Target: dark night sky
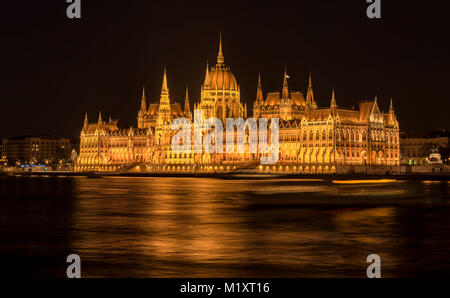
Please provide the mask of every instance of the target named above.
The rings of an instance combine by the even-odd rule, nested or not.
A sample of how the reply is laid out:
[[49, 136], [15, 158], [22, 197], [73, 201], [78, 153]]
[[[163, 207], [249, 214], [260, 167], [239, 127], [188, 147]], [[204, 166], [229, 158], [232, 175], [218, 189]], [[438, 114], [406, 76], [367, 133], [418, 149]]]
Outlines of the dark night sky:
[[231, 68], [241, 86], [242, 100], [250, 104], [255, 98], [257, 74], [261, 70], [264, 92], [281, 89], [282, 75], [285, 64], [291, 77], [289, 84], [291, 90], [306, 91], [308, 72], [312, 72], [315, 93], [319, 106], [327, 106], [334, 86], [338, 105], [352, 106], [362, 99], [372, 98], [378, 93], [381, 108], [387, 111], [389, 98], [393, 97], [395, 106], [402, 129], [436, 128], [449, 128], [450, 89], [449, 81], [448, 7], [443, 6], [447, 1], [382, 1], [382, 20], [368, 20], [365, 12], [367, 5], [365, 0], [333, 1], [316, 0], [287, 3], [280, 1], [212, 1], [201, 3], [190, 1], [158, 3], [154, 1], [102, 1], [82, 0], [82, 20], [67, 19], [65, 13], [67, 5], [64, 0], [39, 1], [2, 2], [1, 31], [1, 81], [0, 136], [47, 134], [66, 136], [78, 136], [86, 110], [92, 122], [96, 121], [100, 109], [106, 119], [110, 116], [121, 119], [121, 126], [135, 125], [142, 84], [146, 84], [151, 102], [159, 101], [163, 66], [167, 67], [170, 92], [173, 100], [183, 102], [186, 83], [191, 87], [191, 102], [199, 99], [206, 61], [215, 64], [218, 44], [218, 31], [223, 33], [225, 61]]

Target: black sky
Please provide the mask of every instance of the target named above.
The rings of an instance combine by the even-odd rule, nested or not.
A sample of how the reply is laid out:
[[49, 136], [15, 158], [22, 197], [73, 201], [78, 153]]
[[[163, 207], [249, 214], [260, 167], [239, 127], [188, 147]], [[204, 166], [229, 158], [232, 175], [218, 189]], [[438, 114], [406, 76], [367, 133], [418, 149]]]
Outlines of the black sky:
[[159, 101], [163, 66], [167, 67], [170, 92], [174, 101], [183, 102], [186, 83], [191, 88], [191, 102], [199, 99], [206, 61], [216, 64], [219, 31], [223, 34], [225, 63], [230, 66], [240, 85], [242, 99], [250, 105], [255, 98], [257, 75], [261, 70], [264, 93], [280, 89], [285, 65], [291, 78], [289, 82], [290, 89], [306, 91], [308, 73], [312, 72], [315, 95], [320, 107], [329, 105], [332, 87], [336, 89], [337, 104], [341, 106], [354, 106], [361, 100], [378, 96], [381, 108], [387, 111], [389, 99], [392, 95], [402, 129], [449, 128], [449, 84], [448, 1], [382, 1], [382, 20], [368, 20], [365, 12], [368, 5], [365, 0], [329, 1], [324, 0], [283, 2], [279, 1], [212, 1], [206, 2], [184, 1], [102, 1], [82, 0], [82, 20], [73, 20], [66, 18], [66, 0], [36, 1], [2, 2], [1, 35], [2, 83], [0, 117], [0, 136], [47, 134], [66, 136], [78, 136], [86, 110], [92, 122], [96, 121], [100, 109], [106, 119], [110, 116], [121, 119], [121, 126], [135, 125], [142, 84], [146, 84], [151, 102]]

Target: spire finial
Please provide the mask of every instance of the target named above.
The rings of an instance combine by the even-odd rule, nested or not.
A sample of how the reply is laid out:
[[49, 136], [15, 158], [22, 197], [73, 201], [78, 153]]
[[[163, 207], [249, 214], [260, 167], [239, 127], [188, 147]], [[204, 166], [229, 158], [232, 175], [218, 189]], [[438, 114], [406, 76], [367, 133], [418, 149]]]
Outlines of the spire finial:
[[332, 93], [332, 97], [330, 107], [332, 108], [336, 108], [337, 106], [336, 100], [335, 97], [335, 91], [333, 87]]
[[100, 125], [103, 123], [102, 118], [102, 114], [100, 110], [99, 114], [98, 123]]
[[261, 79], [261, 75], [259, 72], [258, 77], [258, 83], [257, 88], [256, 101], [258, 104], [262, 104], [263, 100], [263, 95]]
[[391, 96], [390, 101], [390, 111], [394, 111], [393, 103], [393, 99]]
[[222, 49], [222, 35], [220, 32], [219, 37], [219, 50], [217, 58], [217, 64], [220, 65], [224, 64], [224, 57]]
[[142, 92], [141, 105], [141, 112], [145, 112], [146, 110], [146, 102], [145, 89], [145, 85], [144, 83]]
[[85, 116], [83, 128], [83, 130], [87, 129], [89, 123], [88, 120], [88, 116], [86, 111]]
[[316, 107], [316, 104], [314, 98], [312, 83], [312, 77], [310, 72], [309, 77], [308, 89], [307, 92], [306, 105], [313, 107]]
[[188, 85], [186, 85], [186, 93], [184, 109], [185, 117], [189, 116], [190, 118], [190, 105], [188, 91]]
[[163, 80], [161, 93], [168, 93], [169, 91], [167, 84], [167, 78], [166, 67], [164, 67], [164, 71]]

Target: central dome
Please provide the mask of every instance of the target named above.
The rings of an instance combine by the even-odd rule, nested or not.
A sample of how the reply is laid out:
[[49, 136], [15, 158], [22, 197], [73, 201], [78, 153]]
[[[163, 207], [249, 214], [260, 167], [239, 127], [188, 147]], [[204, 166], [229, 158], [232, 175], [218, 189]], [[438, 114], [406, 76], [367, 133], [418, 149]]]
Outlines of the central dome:
[[213, 90], [225, 90], [238, 91], [238, 86], [237, 81], [235, 77], [230, 70], [230, 69], [218, 64], [216, 67], [212, 67], [209, 76], [208, 86]]
[[213, 67], [212, 66], [210, 71], [208, 65], [207, 67], [204, 85], [204, 88], [208, 90], [220, 90], [239, 91], [239, 87], [236, 79], [229, 67], [226, 67], [224, 63], [224, 56], [222, 50], [222, 44], [220, 36], [219, 49], [217, 60], [217, 65]]

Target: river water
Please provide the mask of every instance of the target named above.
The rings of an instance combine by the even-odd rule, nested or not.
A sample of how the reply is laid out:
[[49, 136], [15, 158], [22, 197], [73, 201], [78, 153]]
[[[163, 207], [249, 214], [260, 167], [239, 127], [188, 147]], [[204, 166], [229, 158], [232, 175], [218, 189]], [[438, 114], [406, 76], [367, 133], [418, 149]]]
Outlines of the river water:
[[334, 184], [328, 181], [312, 180], [231, 180], [204, 178], [113, 178], [91, 179], [80, 177], [0, 177], [0, 254], [2, 259], [0, 272], [2, 277], [66, 277], [66, 256], [75, 253], [81, 257], [81, 277], [366, 277], [366, 259], [369, 254], [378, 254], [381, 259], [381, 277], [395, 277], [450, 276], [450, 182], [401, 181], [384, 184]]

